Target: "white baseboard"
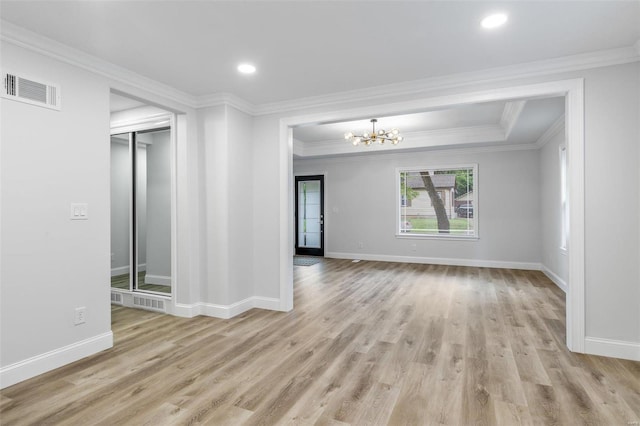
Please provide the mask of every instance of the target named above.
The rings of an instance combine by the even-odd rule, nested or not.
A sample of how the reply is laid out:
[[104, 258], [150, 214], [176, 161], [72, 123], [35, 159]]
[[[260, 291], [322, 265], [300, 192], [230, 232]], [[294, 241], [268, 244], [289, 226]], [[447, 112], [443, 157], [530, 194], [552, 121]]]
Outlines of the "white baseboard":
[[129, 269], [129, 265], [125, 265], [127, 266], [116, 267], [111, 269], [111, 274], [112, 278], [114, 276], [123, 275], [129, 273], [130, 267]]
[[7, 366], [0, 369], [0, 389], [4, 388], [52, 370], [113, 347], [113, 333], [110, 331], [105, 333], [47, 352]]
[[254, 304], [254, 308], [269, 310], [279, 311], [281, 310], [280, 303], [280, 298], [269, 298], [257, 296], [252, 297]]
[[163, 276], [157, 275], [145, 274], [145, 278], [144, 280], [146, 284], [150, 284], [167, 286], [171, 286], [171, 277], [169, 276]]
[[429, 264], [460, 266], [482, 267], [495, 268], [518, 269], [527, 270], [541, 270], [542, 266], [540, 263], [526, 262], [498, 261], [471, 259], [443, 258], [414, 257], [408, 256], [379, 255], [373, 254], [344, 253], [334, 252], [327, 252], [324, 257], [342, 259], [356, 259], [374, 261]]
[[591, 337], [585, 337], [585, 353], [595, 355], [632, 360], [636, 361], [640, 361], [640, 343]]
[[192, 304], [176, 303], [172, 305], [168, 311], [168, 313], [176, 316], [186, 318], [192, 318], [196, 316], [201, 315], [200, 307], [200, 303]]
[[567, 293], [568, 289], [568, 287], [565, 281], [556, 274], [550, 270], [544, 265], [542, 265], [542, 272], [554, 283], [562, 290], [566, 293]]
[[[130, 269], [129, 265], [124, 265], [126, 266], [116, 267], [111, 269], [111, 275], [112, 277], [129, 273]], [[146, 271], [146, 263], [144, 264], [140, 264], [138, 267], [138, 271]]]
[[280, 310], [280, 299], [274, 298], [269, 298], [253, 296], [229, 305], [223, 305], [199, 302], [194, 304], [186, 304], [176, 303], [172, 312], [175, 315], [190, 318], [199, 315], [204, 315], [224, 319], [228, 319], [254, 308], [273, 310]]

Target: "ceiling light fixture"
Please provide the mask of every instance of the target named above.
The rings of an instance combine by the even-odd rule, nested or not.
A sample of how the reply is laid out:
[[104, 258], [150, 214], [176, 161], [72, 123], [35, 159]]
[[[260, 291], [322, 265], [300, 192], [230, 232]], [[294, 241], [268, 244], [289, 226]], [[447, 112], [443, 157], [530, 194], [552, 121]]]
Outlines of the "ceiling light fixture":
[[399, 135], [399, 129], [394, 129], [388, 132], [382, 129], [376, 131], [375, 126], [377, 119], [371, 119], [372, 127], [372, 133], [365, 132], [361, 135], [356, 135], [350, 131], [343, 136], [355, 146], [359, 145], [361, 143], [368, 146], [372, 143], [378, 142], [380, 144], [384, 144], [385, 141], [388, 141], [395, 145], [402, 141], [403, 137]]
[[498, 13], [486, 16], [481, 22], [481, 26], [486, 29], [491, 29], [499, 27], [503, 25], [507, 22], [508, 18], [506, 14], [502, 13]]
[[251, 74], [255, 73], [256, 69], [254, 65], [246, 63], [245, 63], [238, 65], [237, 69], [240, 73], [247, 74]]

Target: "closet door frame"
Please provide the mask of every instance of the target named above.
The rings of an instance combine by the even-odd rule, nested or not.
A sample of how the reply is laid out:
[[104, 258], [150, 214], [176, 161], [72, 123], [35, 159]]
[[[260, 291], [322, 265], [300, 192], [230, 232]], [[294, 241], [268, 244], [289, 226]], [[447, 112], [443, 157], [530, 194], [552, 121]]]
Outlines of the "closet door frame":
[[[129, 200], [130, 204], [129, 225], [130, 269], [129, 292], [137, 292], [172, 299], [174, 305], [177, 283], [177, 210], [176, 201], [177, 197], [176, 166], [177, 141], [176, 135], [176, 114], [168, 113], [158, 114], [148, 117], [123, 123], [111, 127], [110, 136], [128, 134], [129, 146], [129, 159], [131, 168], [130, 195]], [[140, 132], [158, 130], [167, 127], [170, 131], [170, 144], [171, 204], [170, 208], [171, 224], [171, 294], [137, 289], [138, 269], [138, 233], [136, 217], [137, 175], [136, 171], [137, 163], [137, 146], [136, 133]]]

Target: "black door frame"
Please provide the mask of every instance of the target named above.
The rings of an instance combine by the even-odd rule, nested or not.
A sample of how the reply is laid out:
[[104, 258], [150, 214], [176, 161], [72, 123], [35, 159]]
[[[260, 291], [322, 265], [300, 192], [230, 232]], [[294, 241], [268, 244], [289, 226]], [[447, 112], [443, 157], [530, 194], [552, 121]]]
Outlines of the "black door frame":
[[[295, 254], [298, 255], [324, 256], [324, 175], [309, 175], [307, 176], [295, 176], [295, 206], [294, 210], [295, 220]], [[298, 228], [299, 224], [298, 215], [298, 207], [299, 203], [298, 196], [298, 186], [299, 182], [303, 182], [306, 181], [320, 181], [320, 248], [315, 248], [299, 247], [299, 235]]]

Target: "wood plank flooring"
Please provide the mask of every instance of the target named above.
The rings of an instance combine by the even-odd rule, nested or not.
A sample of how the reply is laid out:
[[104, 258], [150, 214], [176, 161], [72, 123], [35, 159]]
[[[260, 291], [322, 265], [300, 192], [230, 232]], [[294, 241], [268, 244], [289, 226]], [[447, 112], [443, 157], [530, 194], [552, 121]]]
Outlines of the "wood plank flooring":
[[75, 425], [165, 425], [200, 424], [223, 425], [367, 425], [371, 424], [514, 425], [631, 425], [640, 423], [640, 363], [571, 353], [565, 348], [565, 295], [540, 272], [510, 270], [324, 259], [322, 263], [307, 267], [295, 267], [295, 309], [288, 313], [252, 310], [228, 321], [203, 317], [187, 319], [113, 306], [114, 348], [6, 389], [0, 392], [0, 421], [1, 425], [52, 424]]

